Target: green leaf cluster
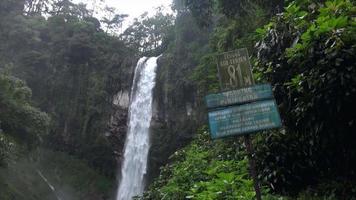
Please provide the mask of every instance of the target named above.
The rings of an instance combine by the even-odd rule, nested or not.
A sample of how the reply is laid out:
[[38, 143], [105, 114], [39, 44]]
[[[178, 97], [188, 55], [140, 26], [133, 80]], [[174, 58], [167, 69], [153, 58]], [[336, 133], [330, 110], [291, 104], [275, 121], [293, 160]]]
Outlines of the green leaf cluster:
[[[199, 130], [194, 140], [186, 147], [174, 153], [171, 157], [171, 163], [163, 167], [160, 175], [145, 193], [142, 199], [173, 199], [171, 200], [187, 199], [214, 200], [219, 199], [223, 200], [230, 199], [253, 200], [255, 195], [252, 181], [248, 175], [247, 158], [237, 140], [212, 141], [209, 137], [206, 127]], [[267, 195], [263, 198], [277, 199]]]
[[[39, 138], [43, 136], [48, 133], [49, 124], [50, 120], [47, 114], [40, 111], [36, 108], [32, 106], [30, 101], [31, 95], [31, 91], [24, 82], [18, 79], [3, 72], [0, 72], [0, 115], [1, 127], [5, 133], [16, 139], [20, 142], [26, 144], [29, 148], [34, 146], [39, 143]], [[6, 142], [6, 137], [2, 136], [2, 140]]]
[[[29, 142], [36, 139], [26, 132], [43, 131], [40, 122], [44, 117], [24, 101], [31, 98], [35, 106], [48, 113], [52, 120], [47, 129], [50, 134], [41, 137], [43, 144], [52, 149], [71, 153], [82, 159], [86, 160], [91, 166], [107, 176], [113, 176], [116, 172], [116, 163], [111, 144], [104, 136], [112, 110], [112, 97], [120, 90], [130, 90], [132, 68], [135, 64], [138, 51], [125, 45], [123, 40], [108, 34], [103, 29], [98, 19], [94, 18], [88, 9], [82, 4], [75, 4], [67, 0], [49, 1], [45, 0], [33, 1], [12, 0], [0, 2], [1, 9], [5, 6], [9, 7], [8, 12], [0, 12], [0, 66], [12, 66], [9, 71], [11, 75], [19, 78], [16, 88], [9, 88], [11, 95], [17, 98], [17, 102], [10, 100], [5, 108], [0, 107], [0, 112], [6, 110], [7, 115], [2, 115], [9, 123], [5, 124], [5, 120], [1, 118], [2, 126], [6, 133], [11, 134], [4, 128], [12, 128], [11, 133], [22, 137]], [[110, 26], [120, 23], [120, 19], [116, 19]], [[31, 121], [26, 119], [37, 115]], [[22, 128], [16, 124], [21, 124], [27, 128]], [[29, 86], [23, 87], [24, 81]], [[23, 9], [26, 2], [26, 10]]]
[[[214, 31], [209, 35], [211, 52], [202, 57], [193, 77], [198, 86], [198, 93], [203, 94], [217, 91], [216, 66], [215, 55], [221, 52], [247, 47], [251, 55], [251, 61], [256, 82], [268, 82], [272, 84], [274, 92], [285, 127], [281, 130], [269, 132], [258, 137], [255, 141], [257, 145], [257, 158], [260, 174], [260, 179], [266, 181], [273, 191], [296, 195], [301, 191], [308, 188], [312, 190], [316, 196], [322, 196], [331, 192], [333, 197], [341, 199], [348, 199], [355, 196], [354, 189], [348, 185], [355, 184], [356, 153], [355, 148], [355, 113], [354, 104], [356, 100], [355, 47], [355, 2], [347, 0], [309, 1], [305, 0], [285, 1], [239, 1], [221, 0], [202, 3], [197, 2], [186, 5], [193, 12], [204, 8], [203, 16], [197, 16], [197, 20], [209, 19], [209, 28]], [[330, 183], [330, 180], [336, 180], [346, 187], [338, 187], [334, 190], [326, 191], [323, 183]], [[206, 13], [210, 14], [210, 18], [204, 17]], [[268, 5], [278, 6], [277, 10]]]
[[[356, 116], [353, 107], [356, 100], [356, 87], [355, 46], [356, 40], [355, 17], [355, 2], [347, 0], [330, 0], [326, 1], [292, 1], [286, 8], [284, 12], [277, 16], [262, 29], [257, 29], [260, 39], [257, 45], [258, 51], [254, 70], [260, 74], [262, 79], [272, 83], [286, 129], [262, 138], [260, 158], [262, 174], [277, 190], [291, 193], [300, 191], [307, 185], [318, 185], [324, 180], [338, 180], [346, 183], [355, 178], [354, 173], [356, 156], [355, 145]], [[339, 198], [346, 198], [345, 193], [349, 196], [355, 195], [352, 189], [348, 189], [346, 193], [342, 188], [334, 193]]]
[[0, 167], [2, 166], [6, 166], [8, 162], [11, 157], [11, 154], [14, 148], [15, 147], [13, 142], [4, 134], [0, 125]]

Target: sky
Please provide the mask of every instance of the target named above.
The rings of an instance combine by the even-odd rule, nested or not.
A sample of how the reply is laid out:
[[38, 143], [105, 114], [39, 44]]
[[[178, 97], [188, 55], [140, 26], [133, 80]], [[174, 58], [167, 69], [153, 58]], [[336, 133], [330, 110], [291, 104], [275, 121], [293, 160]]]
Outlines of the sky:
[[[76, 3], [82, 2], [87, 4], [89, 9], [91, 9], [93, 4], [93, 2], [97, 5], [101, 7], [105, 5], [116, 8], [117, 13], [120, 14], [128, 14], [129, 16], [126, 20], [123, 25], [124, 29], [133, 21], [133, 19], [138, 17], [142, 14], [147, 11], [152, 16], [155, 12], [155, 8], [156, 8], [163, 5], [163, 6], [167, 8], [169, 12], [171, 12], [170, 7], [172, 0], [106, 0], [102, 3], [99, 2], [102, 0], [71, 0]], [[101, 16], [100, 10], [96, 15], [95, 13], [96, 17], [101, 18], [102, 14]]]
[[170, 6], [171, 2], [171, 0], [106, 0], [106, 3], [111, 6], [116, 8], [119, 12], [120, 13], [129, 14], [132, 18], [140, 16], [143, 13], [147, 11], [148, 12], [154, 12], [154, 8], [158, 7], [162, 5], [168, 7]]

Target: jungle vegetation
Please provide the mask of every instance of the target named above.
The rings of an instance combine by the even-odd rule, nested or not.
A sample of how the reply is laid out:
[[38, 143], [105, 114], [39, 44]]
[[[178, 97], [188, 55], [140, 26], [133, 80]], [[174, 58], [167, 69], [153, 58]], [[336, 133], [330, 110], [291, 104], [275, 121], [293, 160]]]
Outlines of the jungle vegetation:
[[[57, 184], [61, 186], [68, 199], [109, 199], [113, 197], [116, 187], [116, 162], [114, 145], [105, 135], [112, 112], [112, 99], [119, 89], [128, 89], [131, 85], [132, 68], [140, 56], [163, 55], [163, 68], [170, 78], [164, 86], [169, 97], [170, 106], [178, 105], [181, 98], [186, 96], [178, 92], [178, 88], [188, 88], [194, 97], [196, 113], [196, 133], [188, 137], [180, 144], [175, 144], [168, 152], [173, 154], [166, 159], [141, 199], [249, 199], [254, 199], [253, 183], [248, 171], [247, 155], [242, 138], [234, 138], [212, 141], [209, 137], [204, 100], [205, 95], [219, 91], [215, 57], [218, 53], [247, 47], [256, 83], [271, 83], [283, 122], [283, 129], [265, 131], [252, 135], [259, 180], [262, 186], [263, 199], [356, 199], [356, 111], [354, 107], [356, 100], [356, 68], [355, 64], [356, 32], [356, 9], [354, 0], [173, 0], [172, 7], [174, 14], [166, 14], [159, 7], [154, 15], [142, 14], [126, 30], [119, 32], [127, 15], [107, 7], [105, 18], [99, 19], [83, 4], [75, 4], [68, 0], [0, 0], [0, 199], [25, 199], [52, 198], [45, 187], [39, 183], [37, 170], [42, 170]], [[39, 185], [33, 191], [25, 190], [30, 185]], [[173, 136], [185, 130], [175, 130]]]

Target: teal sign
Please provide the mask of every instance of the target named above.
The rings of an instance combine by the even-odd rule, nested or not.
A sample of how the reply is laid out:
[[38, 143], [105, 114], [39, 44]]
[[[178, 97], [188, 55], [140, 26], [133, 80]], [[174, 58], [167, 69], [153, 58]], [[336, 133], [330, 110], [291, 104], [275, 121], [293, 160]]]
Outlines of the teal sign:
[[272, 89], [270, 84], [263, 84], [259, 85], [256, 85], [249, 87], [236, 90], [233, 90], [221, 93], [207, 95], [205, 98], [207, 107], [210, 108], [208, 109], [213, 108], [227, 106], [236, 104], [240, 104], [260, 100], [267, 99], [271, 99], [273, 98]]
[[243, 48], [217, 55], [218, 72], [220, 84], [220, 90], [224, 92], [214, 94], [210, 94], [205, 97], [206, 104], [209, 112], [208, 116], [211, 135], [213, 139], [236, 135], [242, 135], [268, 129], [277, 128], [282, 126], [280, 116], [273, 96], [271, 84], [263, 84], [255, 85], [250, 64], [248, 52], [246, 48]]
[[[282, 126], [280, 117], [276, 103], [273, 97], [271, 85], [268, 84], [256, 85], [254, 81], [247, 49], [243, 48], [217, 55], [217, 66], [221, 93], [207, 95], [205, 99], [209, 113], [208, 115], [211, 137], [214, 139], [226, 137], [235, 135], [236, 136], [244, 135], [263, 130], [281, 127]], [[254, 180], [254, 185], [256, 193], [256, 199], [261, 200], [261, 193], [255, 169], [253, 164], [250, 164], [251, 174]], [[246, 147], [249, 154], [251, 160], [253, 152], [250, 138], [246, 135], [245, 140]]]
[[225, 137], [235, 135], [241, 135], [253, 132], [280, 127], [281, 127], [281, 121], [276, 104], [274, 100], [265, 100], [261, 101], [255, 102], [241, 105], [222, 108], [215, 110], [209, 112], [208, 116], [211, 135], [213, 139]]

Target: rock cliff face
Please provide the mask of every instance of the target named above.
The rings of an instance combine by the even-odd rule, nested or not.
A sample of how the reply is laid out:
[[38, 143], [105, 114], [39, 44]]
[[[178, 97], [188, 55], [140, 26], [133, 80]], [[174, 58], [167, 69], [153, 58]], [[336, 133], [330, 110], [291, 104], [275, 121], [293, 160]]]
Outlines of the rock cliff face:
[[[196, 24], [193, 16], [188, 12], [179, 12], [175, 21], [174, 40], [169, 39], [168, 43], [160, 49], [154, 52], [148, 53], [158, 55], [163, 53], [158, 62], [156, 81], [156, 85], [153, 92], [153, 115], [150, 128], [151, 144], [149, 155], [147, 181], [147, 187], [152, 181], [152, 179], [158, 176], [160, 167], [168, 162], [168, 158], [178, 149], [184, 146], [193, 138], [197, 128], [205, 122], [206, 118], [205, 106], [201, 103], [201, 94], [197, 94], [197, 85], [191, 78], [200, 62], [201, 56], [206, 55], [209, 51], [209, 30], [202, 29]], [[125, 90], [121, 89], [117, 91], [117, 99], [121, 99], [114, 101], [119, 105], [115, 112], [113, 121], [116, 121], [111, 128], [110, 136], [117, 145], [115, 148], [120, 161], [123, 146], [125, 141], [127, 119], [127, 112], [126, 99], [125, 91], [131, 91], [129, 86]], [[132, 84], [132, 77], [130, 81], [130, 87]]]
[[115, 95], [111, 98], [112, 106], [111, 116], [109, 122], [108, 120], [107, 129], [105, 135], [107, 139], [110, 143], [114, 154], [117, 161], [117, 168], [113, 169], [116, 173], [120, 173], [120, 169], [123, 156], [123, 152], [125, 141], [127, 129], [128, 111], [130, 100], [131, 87], [133, 79], [137, 59], [132, 59], [127, 59], [130, 61], [123, 64], [124, 68], [112, 75], [116, 77], [113, 81], [111, 85], [111, 89]]
[[150, 131], [151, 137], [151, 145], [149, 157], [149, 170], [147, 180], [149, 185], [153, 178], [158, 176], [160, 167], [168, 162], [168, 157], [174, 153], [179, 148], [187, 144], [193, 136], [201, 120], [198, 114], [198, 107], [196, 99], [196, 92], [194, 84], [191, 81], [187, 81], [188, 74], [191, 72], [192, 68], [184, 71], [184, 67], [174, 65], [174, 59], [168, 55], [164, 55], [159, 59], [158, 64], [156, 83], [156, 86], [154, 90], [153, 109], [153, 114]]
[[[148, 186], [154, 178], [158, 176], [160, 167], [168, 162], [168, 158], [178, 149], [186, 145], [191, 139], [204, 118], [201, 114], [201, 109], [197, 97], [195, 84], [188, 78], [194, 69], [191, 63], [179, 63], [169, 54], [162, 56], [158, 61], [158, 66], [157, 70], [156, 83], [153, 93], [153, 113], [150, 130], [151, 140], [151, 146], [149, 154], [147, 181]], [[120, 89], [113, 98], [113, 111], [106, 134], [113, 147], [118, 163], [119, 169], [123, 158], [123, 150], [126, 136], [128, 121], [128, 109], [130, 101], [130, 96], [134, 67], [133, 65], [130, 85]], [[120, 170], [116, 171], [120, 174]], [[118, 173], [118, 177], [122, 176]]]
[[110, 121], [108, 125], [108, 131], [106, 134], [107, 138], [108, 137], [112, 144], [114, 148], [114, 152], [119, 161], [121, 161], [123, 153], [123, 150], [127, 128], [128, 111], [129, 103], [129, 91], [125, 90], [121, 90], [114, 96], [113, 101], [113, 112]]

